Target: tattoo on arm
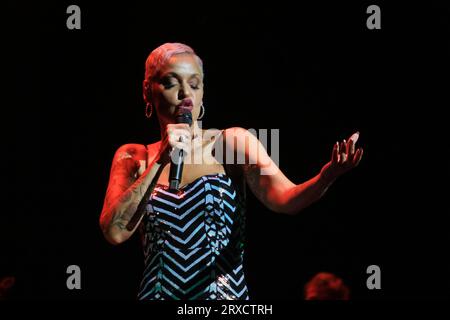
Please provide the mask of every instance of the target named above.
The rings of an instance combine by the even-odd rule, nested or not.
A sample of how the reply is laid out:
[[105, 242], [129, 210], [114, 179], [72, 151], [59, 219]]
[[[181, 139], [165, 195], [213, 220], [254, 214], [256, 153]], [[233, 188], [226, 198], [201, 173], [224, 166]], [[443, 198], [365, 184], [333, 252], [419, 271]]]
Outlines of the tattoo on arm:
[[[111, 171], [111, 176], [105, 200], [103, 213], [108, 215], [102, 224], [103, 228], [107, 229], [111, 232], [111, 227], [115, 227], [113, 232], [129, 231], [133, 231], [140, 221], [144, 213], [148, 199], [164, 166], [159, 166], [156, 174], [152, 173], [143, 174], [139, 176], [138, 172], [140, 167], [140, 162], [127, 152], [121, 153], [119, 152], [115, 157]], [[149, 185], [144, 181], [148, 179], [150, 174], [152, 181]]]
[[118, 227], [121, 230], [125, 230], [126, 228], [126, 223], [129, 221], [122, 218], [122, 214], [119, 215], [113, 218], [113, 220], [111, 225], [114, 226]]
[[138, 163], [128, 153], [124, 152], [119, 154], [113, 164], [111, 172], [110, 182], [105, 197], [104, 212], [110, 212], [117, 203], [121, 203], [121, 206], [127, 209], [114, 215], [108, 225], [117, 227], [121, 230], [124, 230], [127, 222], [129, 221], [133, 213], [133, 209], [135, 210], [137, 206], [130, 202], [134, 193], [142, 193], [142, 186], [135, 188], [132, 187], [137, 180], [137, 175]]

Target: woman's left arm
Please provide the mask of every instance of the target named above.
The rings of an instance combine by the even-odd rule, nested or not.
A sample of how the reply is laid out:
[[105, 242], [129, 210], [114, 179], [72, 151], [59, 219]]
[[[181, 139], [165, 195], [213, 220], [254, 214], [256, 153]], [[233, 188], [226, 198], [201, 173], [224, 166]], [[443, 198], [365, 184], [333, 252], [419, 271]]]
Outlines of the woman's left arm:
[[[326, 191], [337, 178], [358, 165], [363, 155], [363, 148], [356, 149], [355, 145], [359, 137], [359, 133], [353, 134], [348, 141], [344, 140], [339, 144], [337, 141], [333, 148], [331, 159], [328, 163], [324, 165], [319, 174], [312, 178], [300, 184], [295, 184], [287, 178], [270, 157], [264, 147], [254, 135], [242, 128], [231, 128], [226, 130], [227, 140], [227, 148], [232, 148], [237, 152], [238, 156], [245, 157], [246, 161], [244, 165], [244, 173], [247, 183], [254, 194], [266, 207], [275, 212], [289, 214], [295, 214], [297, 213], [322, 197]], [[235, 139], [230, 139], [231, 135]]]

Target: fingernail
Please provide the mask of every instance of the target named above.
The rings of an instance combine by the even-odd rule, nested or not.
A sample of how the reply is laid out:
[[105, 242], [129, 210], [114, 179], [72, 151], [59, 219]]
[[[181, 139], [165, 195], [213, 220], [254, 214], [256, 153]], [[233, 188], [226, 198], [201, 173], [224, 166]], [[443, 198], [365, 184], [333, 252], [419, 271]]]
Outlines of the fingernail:
[[359, 131], [355, 133], [349, 138], [352, 140], [353, 140], [354, 144], [359, 138]]

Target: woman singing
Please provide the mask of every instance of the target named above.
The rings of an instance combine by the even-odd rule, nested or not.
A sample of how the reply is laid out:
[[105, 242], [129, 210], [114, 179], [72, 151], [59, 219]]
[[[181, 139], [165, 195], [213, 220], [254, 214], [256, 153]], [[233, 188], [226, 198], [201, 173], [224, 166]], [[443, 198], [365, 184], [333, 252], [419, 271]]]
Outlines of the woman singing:
[[[205, 112], [203, 104], [204, 84], [203, 63], [190, 47], [179, 43], [166, 43], [153, 51], [147, 59], [143, 90], [144, 98], [147, 104], [146, 113], [148, 117], [154, 113], [159, 121], [161, 137], [160, 141], [147, 145], [135, 144], [125, 144], [117, 150], [113, 159], [108, 187], [100, 220], [100, 225], [106, 239], [113, 244], [119, 244], [127, 240], [139, 228], [142, 235], [145, 263], [143, 276], [138, 295], [138, 299], [203, 299], [218, 300], [249, 299], [248, 292], [243, 271], [243, 245], [245, 214], [245, 189], [247, 185], [261, 202], [272, 211], [287, 214], [295, 214], [320, 198], [336, 178], [359, 164], [363, 153], [361, 148], [355, 148], [359, 133], [353, 134], [348, 141], [337, 142], [333, 147], [331, 159], [314, 178], [297, 185], [290, 181], [278, 168], [257, 138], [245, 129], [237, 127], [220, 130], [203, 130], [198, 122]], [[185, 154], [182, 178], [177, 191], [169, 187], [169, 171], [174, 150], [184, 150]], [[192, 116], [192, 123], [177, 123], [176, 116], [180, 110], [189, 111]], [[224, 154], [233, 154], [233, 161], [223, 161]], [[245, 159], [245, 163], [236, 162], [237, 158]]]

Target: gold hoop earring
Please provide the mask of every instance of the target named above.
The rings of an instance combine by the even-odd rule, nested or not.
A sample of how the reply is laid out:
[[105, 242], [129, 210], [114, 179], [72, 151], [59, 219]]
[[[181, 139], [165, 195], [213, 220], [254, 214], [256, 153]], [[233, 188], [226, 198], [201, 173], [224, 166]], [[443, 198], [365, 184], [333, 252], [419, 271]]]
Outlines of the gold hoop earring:
[[203, 102], [201, 106], [202, 111], [201, 116], [199, 115], [197, 119], [197, 120], [201, 120], [205, 114], [205, 108], [203, 104]]
[[[148, 102], [146, 105], [145, 112], [145, 116], [148, 118], [150, 118], [152, 114], [153, 110], [153, 105], [152, 107], [151, 103]], [[150, 105], [150, 114], [148, 111]]]

